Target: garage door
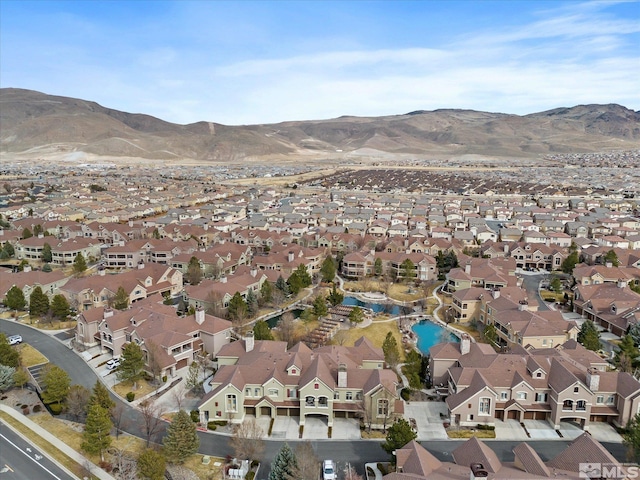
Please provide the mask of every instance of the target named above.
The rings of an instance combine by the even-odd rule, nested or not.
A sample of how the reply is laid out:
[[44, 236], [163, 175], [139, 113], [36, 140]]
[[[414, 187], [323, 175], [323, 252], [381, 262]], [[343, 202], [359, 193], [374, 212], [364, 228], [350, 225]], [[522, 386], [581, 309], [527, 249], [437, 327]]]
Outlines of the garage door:
[[524, 418], [525, 420], [530, 419], [534, 419], [534, 412], [524, 412]]
[[508, 411], [508, 419], [519, 419], [519, 411], [515, 410], [512, 410]]
[[188, 359], [185, 358], [177, 362], [176, 369], [180, 369], [188, 366]]

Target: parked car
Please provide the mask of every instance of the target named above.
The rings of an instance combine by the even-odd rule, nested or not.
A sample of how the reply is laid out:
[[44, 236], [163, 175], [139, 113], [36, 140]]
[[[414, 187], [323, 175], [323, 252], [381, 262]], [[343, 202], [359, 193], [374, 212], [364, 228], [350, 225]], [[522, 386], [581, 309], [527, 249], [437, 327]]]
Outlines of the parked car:
[[20, 343], [22, 343], [23, 340], [21, 336], [19, 335], [13, 335], [7, 338], [9, 345], [16, 345]]
[[335, 465], [333, 461], [334, 460], [324, 460], [323, 463], [322, 468], [323, 480], [336, 480]]
[[107, 362], [107, 369], [109, 370], [113, 370], [117, 368], [120, 364], [120, 359], [118, 358], [113, 358]]

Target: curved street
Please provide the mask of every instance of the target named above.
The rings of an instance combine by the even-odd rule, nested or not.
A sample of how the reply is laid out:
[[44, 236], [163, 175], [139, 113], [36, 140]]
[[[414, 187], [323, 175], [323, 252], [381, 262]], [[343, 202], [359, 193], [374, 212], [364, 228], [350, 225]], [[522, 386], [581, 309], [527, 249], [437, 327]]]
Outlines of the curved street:
[[[70, 349], [56, 338], [31, 327], [8, 320], [0, 320], [0, 331], [7, 335], [20, 334], [26, 342], [44, 354], [50, 361], [67, 371], [73, 383], [91, 388], [100, 377], [96, 373], [76, 352]], [[381, 441], [371, 440], [317, 440], [311, 442], [319, 459], [330, 458], [338, 462], [339, 466], [349, 462], [357, 467], [360, 474], [364, 473], [364, 463], [383, 461], [388, 458], [386, 452], [380, 447]], [[200, 440], [200, 453], [223, 458], [233, 453], [228, 443], [228, 436], [211, 432], [198, 432]], [[141, 427], [142, 423], [142, 416], [138, 410], [112, 393], [114, 400], [125, 407], [123, 430], [133, 435], [143, 438]], [[440, 460], [451, 461], [451, 452], [465, 440], [422, 441], [421, 443]], [[551, 459], [570, 442], [562, 440], [552, 441], [527, 441], [545, 460]], [[508, 441], [492, 440], [488, 442], [501, 461], [513, 461], [514, 456], [512, 450], [521, 441]], [[260, 478], [266, 478], [270, 468], [270, 459], [274, 458], [284, 442], [277, 440], [266, 439], [263, 467], [260, 471]], [[621, 443], [602, 443], [619, 461], [625, 461], [625, 449]], [[164, 427], [154, 440], [158, 443], [164, 434]]]

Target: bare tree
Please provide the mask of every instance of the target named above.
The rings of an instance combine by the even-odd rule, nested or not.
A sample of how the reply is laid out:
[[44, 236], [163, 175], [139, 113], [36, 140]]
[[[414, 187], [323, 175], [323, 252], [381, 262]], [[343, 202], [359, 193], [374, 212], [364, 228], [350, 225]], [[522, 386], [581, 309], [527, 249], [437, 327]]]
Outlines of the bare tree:
[[145, 341], [145, 345], [147, 357], [147, 365], [152, 375], [155, 383], [158, 379], [162, 370], [162, 367], [160, 363], [160, 347], [156, 344], [150, 341]]
[[185, 398], [188, 392], [188, 388], [186, 387], [184, 382], [180, 382], [176, 387], [172, 389], [172, 397], [176, 405], [178, 411], [183, 409], [183, 403], [184, 405]]
[[137, 462], [135, 457], [130, 452], [132, 446], [127, 441], [127, 445], [121, 446], [122, 447], [114, 446], [110, 447], [107, 452], [111, 457], [111, 462], [113, 466], [113, 472], [118, 480], [135, 480], [137, 477]]
[[124, 415], [126, 411], [125, 407], [122, 403], [118, 401], [110, 410], [110, 417], [116, 433], [116, 439], [119, 438], [119, 434], [123, 431], [127, 424], [127, 422]]
[[211, 290], [207, 295], [205, 299], [206, 304], [211, 305], [207, 308], [206, 313], [214, 316], [224, 318], [225, 314], [225, 309], [223, 303], [223, 297], [222, 293]]
[[341, 346], [344, 345], [348, 337], [347, 331], [341, 329], [336, 332], [332, 339], [332, 344]]
[[87, 412], [87, 406], [90, 395], [90, 391], [82, 385], [73, 385], [69, 390], [66, 401], [67, 407], [67, 412], [77, 421], [80, 419], [85, 417]]
[[294, 345], [299, 341], [299, 337], [297, 335], [293, 315], [291, 312], [285, 312], [282, 316], [277, 326], [278, 336], [281, 341], [287, 342], [287, 348], [290, 348]]
[[346, 464], [344, 471], [344, 480], [363, 480], [363, 477], [357, 473], [354, 467], [349, 463]]
[[320, 462], [314, 450], [310, 441], [305, 441], [298, 444], [295, 450], [296, 461], [297, 465], [294, 467], [292, 472], [285, 478], [288, 480], [317, 480], [320, 469]]
[[146, 446], [149, 447], [152, 437], [159, 433], [163, 424], [161, 417], [164, 412], [163, 407], [151, 399], [147, 399], [140, 403], [139, 408], [143, 418], [143, 422], [141, 427], [146, 440]]
[[250, 418], [245, 420], [240, 424], [235, 427], [233, 435], [230, 440], [230, 444], [236, 457], [240, 459], [255, 460], [259, 460], [265, 448], [264, 438], [265, 434], [264, 430], [260, 427], [254, 418]]

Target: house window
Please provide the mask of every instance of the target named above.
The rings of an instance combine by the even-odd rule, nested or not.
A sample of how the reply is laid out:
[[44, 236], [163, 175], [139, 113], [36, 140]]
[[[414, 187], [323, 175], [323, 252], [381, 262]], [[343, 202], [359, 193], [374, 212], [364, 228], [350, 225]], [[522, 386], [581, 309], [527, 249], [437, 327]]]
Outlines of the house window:
[[575, 393], [579, 393], [579, 387], [575, 386], [573, 392]]
[[353, 400], [353, 393], [351, 392], [346, 392], [346, 400]]
[[339, 398], [340, 396], [338, 391], [337, 391], [335, 392], [334, 393], [334, 400], [339, 400]]
[[314, 389], [317, 390], [319, 389], [319, 383], [315, 383], [314, 385]]
[[586, 401], [584, 400], [578, 400], [576, 404], [576, 410], [579, 411], [586, 411]]
[[380, 416], [384, 417], [388, 415], [389, 400], [385, 399], [379, 399], [377, 403], [377, 415]]
[[480, 399], [478, 411], [479, 415], [488, 415], [490, 414], [491, 404], [491, 399], [487, 397], [484, 397]]
[[278, 389], [277, 389], [272, 388], [268, 390], [268, 395], [271, 397], [277, 397], [279, 393]]
[[362, 392], [356, 392], [355, 397], [355, 398], [357, 401], [362, 400], [363, 397]]
[[288, 389], [287, 390], [287, 397], [290, 398], [297, 398], [297, 389], [295, 388], [290, 388]]
[[324, 407], [324, 408], [328, 407], [328, 398], [324, 396], [322, 396], [318, 398], [318, 406], [320, 407]]
[[566, 400], [563, 402], [563, 406], [562, 409], [565, 410], [572, 410], [573, 408], [573, 401], [571, 400]]
[[602, 395], [598, 395], [596, 398], [596, 403], [599, 404], [603, 404], [604, 402], [604, 396]]
[[259, 395], [260, 397], [260, 388], [254, 388], [254, 396], [258, 397]]
[[507, 400], [508, 398], [508, 392], [501, 392], [500, 396], [501, 400]]
[[292, 368], [291, 371], [291, 375], [295, 375], [297, 374], [297, 370], [294, 368]]
[[517, 394], [516, 398], [519, 400], [526, 400], [527, 396], [527, 393], [525, 392], [517, 392]]
[[230, 394], [226, 396], [226, 411], [229, 412], [236, 412], [237, 410], [237, 402], [236, 395], [234, 394]]
[[536, 378], [540, 378], [542, 377], [542, 373], [541, 372], [537, 372], [536, 374]]
[[612, 395], [607, 398], [607, 402], [605, 402], [609, 405], [615, 404], [614, 403], [615, 399], [616, 398]]
[[537, 393], [536, 396], [536, 402], [539, 403], [546, 403], [547, 401], [547, 394], [545, 393]]
[[251, 388], [246, 388], [245, 391], [245, 396], [251, 396]]
[[316, 406], [315, 405], [315, 397], [311, 396], [306, 396], [305, 399], [305, 406], [310, 407]]

